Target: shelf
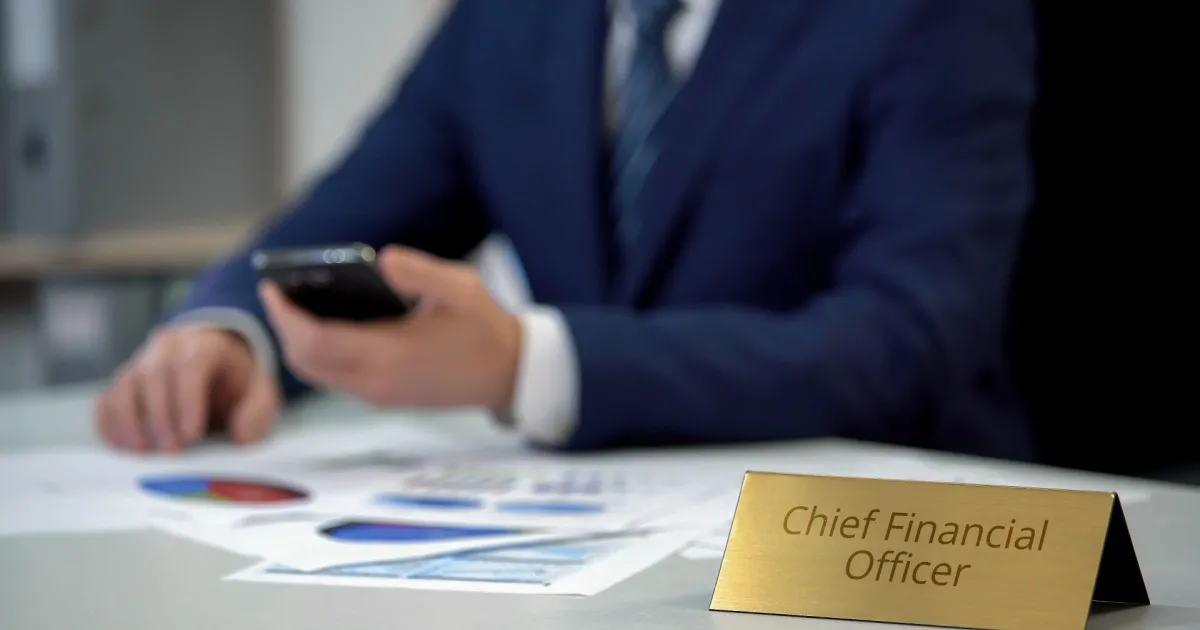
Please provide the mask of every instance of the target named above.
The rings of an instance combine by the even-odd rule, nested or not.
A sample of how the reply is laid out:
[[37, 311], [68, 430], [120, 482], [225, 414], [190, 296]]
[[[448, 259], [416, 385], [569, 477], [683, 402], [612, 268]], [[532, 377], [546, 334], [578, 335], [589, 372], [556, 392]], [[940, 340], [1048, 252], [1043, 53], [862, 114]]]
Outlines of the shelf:
[[192, 273], [218, 258], [235, 250], [254, 229], [256, 222], [232, 222], [217, 226], [188, 226], [93, 234], [76, 239], [60, 240], [36, 238], [0, 238], [0, 281], [32, 281], [48, 276], [71, 273], [88, 273], [125, 275], [180, 273]]

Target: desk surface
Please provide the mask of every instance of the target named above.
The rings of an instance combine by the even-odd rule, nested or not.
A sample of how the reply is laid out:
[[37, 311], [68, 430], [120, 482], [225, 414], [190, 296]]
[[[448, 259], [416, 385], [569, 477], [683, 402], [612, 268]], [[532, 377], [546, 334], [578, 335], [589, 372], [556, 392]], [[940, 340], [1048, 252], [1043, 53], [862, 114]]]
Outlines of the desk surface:
[[[0, 626], [7, 630], [86, 628], [94, 630], [223, 629], [352, 630], [522, 628], [531, 630], [604, 628], [676, 630], [754, 630], [816, 628], [836, 630], [885, 627], [875, 624], [708, 612], [707, 606], [720, 563], [672, 558], [596, 596], [587, 598], [496, 595], [380, 589], [233, 583], [220, 578], [249, 564], [247, 559], [150, 531], [118, 534], [0, 538]], [[934, 456], [942, 464], [968, 470], [986, 466], [1018, 483], [1075, 484], [1087, 488], [1149, 494], [1149, 500], [1127, 506], [1126, 513], [1154, 606], [1094, 614], [1088, 628], [1182, 629], [1200, 624], [1200, 492], [1177, 486], [948, 456]], [[90, 442], [90, 390], [81, 389], [40, 396], [0, 397], [0, 452], [54, 444]], [[758, 457], [852, 456], [895, 449], [837, 441], [817, 441], [722, 451], [753, 460]], [[317, 401], [281, 420], [281, 431], [302, 431], [336, 416], [340, 421], [367, 412], [341, 401]], [[436, 419], [445, 430], [479, 445], [511, 445], [511, 437], [496, 433], [479, 418], [460, 413]], [[688, 460], [696, 451], [679, 451], [663, 456]], [[430, 421], [397, 415], [397, 421]]]

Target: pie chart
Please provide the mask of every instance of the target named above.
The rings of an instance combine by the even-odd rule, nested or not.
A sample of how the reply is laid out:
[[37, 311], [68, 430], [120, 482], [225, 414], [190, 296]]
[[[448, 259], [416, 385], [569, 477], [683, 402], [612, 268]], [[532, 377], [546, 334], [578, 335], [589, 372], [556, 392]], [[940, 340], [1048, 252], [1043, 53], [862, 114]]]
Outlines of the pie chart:
[[142, 490], [150, 494], [174, 500], [202, 502], [252, 504], [268, 504], [301, 501], [308, 497], [307, 493], [299, 489], [277, 483], [254, 480], [199, 476], [155, 476], [142, 478], [139, 484]]

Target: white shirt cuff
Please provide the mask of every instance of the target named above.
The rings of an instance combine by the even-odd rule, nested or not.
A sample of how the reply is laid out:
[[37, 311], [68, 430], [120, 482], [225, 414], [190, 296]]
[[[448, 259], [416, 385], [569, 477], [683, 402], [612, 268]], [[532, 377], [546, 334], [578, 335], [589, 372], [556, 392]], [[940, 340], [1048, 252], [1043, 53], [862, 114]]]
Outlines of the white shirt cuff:
[[261, 370], [268, 370], [278, 383], [277, 355], [274, 346], [264, 324], [256, 317], [250, 313], [239, 309], [226, 307], [208, 307], [182, 312], [166, 324], [172, 327], [193, 326], [217, 328], [238, 334], [246, 341]]
[[574, 431], [578, 417], [579, 391], [579, 367], [569, 328], [558, 309], [535, 305], [520, 314], [523, 336], [523, 340], [511, 412], [516, 429], [533, 442], [547, 446], [558, 446], [567, 440]]

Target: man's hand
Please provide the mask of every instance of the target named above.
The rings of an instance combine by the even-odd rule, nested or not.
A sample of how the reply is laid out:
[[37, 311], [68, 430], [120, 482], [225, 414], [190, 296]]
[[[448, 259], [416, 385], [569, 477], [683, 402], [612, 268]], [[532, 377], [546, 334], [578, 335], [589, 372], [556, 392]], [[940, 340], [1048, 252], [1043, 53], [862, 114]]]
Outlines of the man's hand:
[[388, 247], [377, 259], [382, 275], [397, 294], [418, 297], [421, 307], [405, 318], [385, 322], [355, 323], [318, 319], [290, 303], [274, 285], [264, 284], [260, 293], [280, 342], [285, 362], [298, 377], [315, 386], [350, 395], [379, 407], [431, 407], [482, 406], [497, 412], [507, 408], [512, 398], [521, 345], [521, 327], [518, 318], [502, 309], [490, 296], [476, 272], [469, 265], [441, 260], [411, 249]]
[[94, 417], [100, 435], [111, 447], [133, 451], [159, 450], [176, 452], [201, 439], [213, 428], [225, 428], [238, 443], [254, 442], [266, 435], [282, 405], [281, 397], [270, 373], [260, 368], [243, 340], [235, 334], [221, 330], [184, 325], [159, 331], [116, 375], [109, 387], [96, 399]]

